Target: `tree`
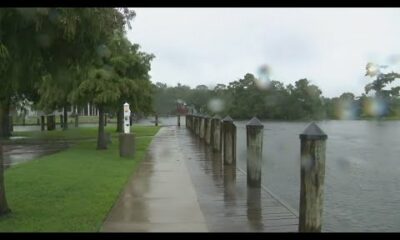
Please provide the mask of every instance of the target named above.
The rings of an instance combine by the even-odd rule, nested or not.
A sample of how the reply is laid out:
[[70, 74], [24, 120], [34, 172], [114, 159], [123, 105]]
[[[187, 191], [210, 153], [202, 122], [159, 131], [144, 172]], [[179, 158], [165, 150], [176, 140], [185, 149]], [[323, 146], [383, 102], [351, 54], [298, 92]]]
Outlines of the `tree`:
[[10, 212], [7, 201], [5, 193], [4, 174], [4, 167], [3, 158], [2, 145], [0, 140], [0, 216]]
[[322, 93], [320, 89], [316, 86], [311, 84], [307, 79], [301, 79], [295, 82], [295, 86], [289, 85], [288, 87], [290, 95], [286, 102], [287, 110], [289, 113], [289, 119], [318, 119], [322, 118], [324, 114], [321, 95]]
[[154, 57], [154, 55], [139, 51], [140, 47], [138, 44], [132, 44], [122, 32], [117, 32], [110, 44], [111, 57], [110, 60], [110, 65], [118, 78], [120, 79], [120, 89], [121, 95], [119, 100], [114, 105], [115, 110], [117, 113], [117, 132], [123, 132], [123, 111], [122, 106], [125, 102], [129, 102], [133, 113], [137, 113], [140, 112], [146, 114], [152, 112], [152, 99], [153, 89], [150, 80], [149, 72], [151, 68], [150, 62]]
[[[27, 99], [37, 101], [38, 97], [37, 87], [44, 98], [53, 99], [57, 97], [44, 94], [60, 87], [63, 80], [68, 87], [71, 80], [65, 76], [69, 71], [79, 69], [88, 69], [99, 44], [108, 40], [115, 30], [123, 30], [125, 25], [134, 17], [134, 12], [127, 9], [103, 8], [30, 8], [26, 9], [20, 8], [8, 8], [0, 10], [0, 80], [1, 84], [0, 93], [0, 137], [9, 136], [10, 132], [8, 121], [8, 117], [12, 101]], [[2, 156], [0, 158], [0, 214], [5, 213], [8, 208], [5, 199]], [[58, 104], [58, 100], [48, 104]], [[65, 99], [66, 93], [60, 97]], [[82, 71], [83, 76], [88, 71]], [[63, 94], [68, 89], [63, 89]]]
[[247, 73], [244, 78], [237, 81], [230, 82], [228, 86], [229, 97], [227, 97], [231, 100], [227, 106], [227, 110], [231, 117], [239, 119], [244, 118], [248, 119], [254, 116], [262, 118], [266, 108], [266, 90], [258, 87], [256, 83], [257, 79], [255, 78], [253, 74]]
[[[129, 41], [121, 35], [116, 35], [116, 39], [110, 41], [110, 54], [102, 56], [98, 62], [94, 64], [87, 77], [80, 83], [78, 88], [72, 93], [75, 99], [85, 99], [94, 103], [99, 108], [99, 127], [98, 134], [97, 149], [106, 149], [107, 147], [104, 131], [104, 117], [105, 111], [113, 109], [120, 113], [122, 104], [126, 101], [131, 102], [131, 110], [136, 111], [151, 112], [151, 84], [149, 80], [150, 61], [154, 56], [138, 51], [139, 45], [131, 45]], [[119, 120], [119, 127], [123, 119], [122, 118], [118, 116]], [[122, 47], [120, 50], [116, 46]]]
[[38, 47], [39, 40], [37, 33], [37, 27], [43, 17], [37, 9], [27, 9], [5, 8], [0, 10], [0, 76], [1, 87], [0, 90], [0, 137], [9, 137], [11, 134], [9, 121], [10, 107], [13, 100], [18, 101], [27, 97], [34, 98], [35, 94], [33, 86], [41, 74], [40, 69], [42, 63], [40, 51]]
[[400, 77], [400, 74], [394, 72], [384, 73], [380, 70], [385, 66], [380, 66], [376, 64], [372, 63], [368, 63], [366, 66], [366, 72], [365, 76], [375, 77], [375, 80], [365, 86], [365, 91], [368, 95], [368, 93], [373, 90], [375, 91], [375, 101], [381, 102], [384, 105], [389, 105], [389, 111], [384, 111], [377, 113], [378, 117], [382, 117], [384, 115], [397, 113], [397, 110], [395, 106], [397, 106], [396, 101], [399, 96], [400, 86], [393, 87], [389, 89], [383, 89], [389, 84]]
[[104, 55], [104, 43], [113, 36], [114, 31], [121, 31], [126, 23], [128, 23], [135, 14], [134, 12], [126, 9], [122, 12], [117, 9], [111, 8], [95, 8], [91, 9], [87, 8], [66, 8], [62, 9], [50, 9], [48, 13], [56, 16], [53, 22], [47, 21], [45, 27], [47, 36], [51, 39], [51, 43], [42, 48], [45, 64], [50, 77], [43, 79], [38, 86], [41, 98], [39, 104], [43, 109], [52, 110], [60, 108], [64, 109], [64, 129], [68, 128], [67, 114], [67, 110], [72, 104], [77, 103], [71, 101], [70, 93], [79, 85], [79, 78], [78, 74], [88, 69], [97, 55]]

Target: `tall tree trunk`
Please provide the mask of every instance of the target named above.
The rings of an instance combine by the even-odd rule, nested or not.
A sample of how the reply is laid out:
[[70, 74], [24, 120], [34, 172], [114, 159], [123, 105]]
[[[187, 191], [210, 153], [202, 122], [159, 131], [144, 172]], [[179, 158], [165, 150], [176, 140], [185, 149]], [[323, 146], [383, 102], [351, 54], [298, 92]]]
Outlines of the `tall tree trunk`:
[[78, 108], [79, 107], [75, 106], [75, 127], [78, 127], [79, 123], [79, 113]]
[[67, 106], [64, 106], [63, 117], [64, 117], [63, 122], [63, 130], [67, 130], [68, 128], [68, 115]]
[[46, 117], [47, 119], [46, 118], [47, 122], [47, 130], [50, 131], [55, 130], [56, 128], [55, 119], [55, 115], [50, 115]]
[[41, 118], [40, 125], [41, 123], [41, 131], [44, 131], [45, 129], [45, 116], [43, 115], [39, 118]]
[[13, 118], [12, 116], [9, 116], [9, 125], [10, 135], [12, 135], [13, 130], [14, 132]]
[[59, 116], [60, 120], [60, 128], [64, 129], [63, 128], [63, 115], [61, 115]]
[[9, 115], [10, 111], [10, 107], [8, 102], [4, 101], [6, 102], [0, 102], [0, 138], [7, 138], [11, 136], [10, 121]]
[[0, 142], [0, 216], [10, 212], [10, 210], [7, 203], [5, 190], [4, 177], [3, 153], [1, 139]]
[[107, 144], [105, 136], [105, 126], [104, 122], [105, 118], [104, 110], [103, 106], [99, 106], [99, 118], [98, 131], [97, 148], [98, 149], [107, 149]]
[[119, 108], [117, 112], [117, 130], [116, 130], [117, 132], [122, 133], [123, 131], [123, 123], [124, 125], [123, 115], [124, 113], [122, 108]]
[[26, 114], [24, 109], [23, 111], [22, 118], [22, 123], [24, 127], [26, 124]]

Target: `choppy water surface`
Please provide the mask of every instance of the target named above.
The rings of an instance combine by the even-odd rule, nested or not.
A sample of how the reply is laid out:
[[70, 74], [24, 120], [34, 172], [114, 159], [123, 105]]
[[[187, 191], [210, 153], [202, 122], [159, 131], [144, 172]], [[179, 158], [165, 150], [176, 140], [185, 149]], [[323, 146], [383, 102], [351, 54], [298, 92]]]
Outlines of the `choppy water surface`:
[[[375, 121], [324, 121], [317, 124], [328, 134], [326, 158], [325, 195], [323, 223], [323, 231], [398, 231], [400, 227], [400, 179], [400, 122], [394, 121], [379, 122]], [[291, 206], [298, 210], [299, 204], [300, 178], [300, 142], [299, 135], [309, 123], [301, 122], [263, 122], [265, 130], [264, 129], [263, 175], [262, 182], [276, 194]], [[237, 122], [238, 129], [237, 136], [237, 152], [239, 167], [246, 170], [246, 149], [245, 122]]]

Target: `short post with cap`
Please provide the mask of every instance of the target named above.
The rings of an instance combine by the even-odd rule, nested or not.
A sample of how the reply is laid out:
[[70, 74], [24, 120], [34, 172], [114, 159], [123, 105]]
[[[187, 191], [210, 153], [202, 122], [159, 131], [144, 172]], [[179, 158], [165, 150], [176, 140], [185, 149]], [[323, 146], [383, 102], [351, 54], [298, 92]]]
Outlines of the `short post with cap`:
[[222, 121], [223, 151], [223, 156], [224, 164], [227, 165], [235, 165], [236, 163], [236, 127], [234, 123], [233, 124], [233, 120], [230, 116], [226, 116]]
[[251, 187], [261, 187], [261, 173], [262, 161], [263, 139], [263, 131], [264, 127], [262, 123], [254, 116], [246, 125], [247, 149], [247, 185]]
[[211, 141], [211, 124], [212, 118], [208, 116], [205, 119], [205, 141], [207, 145], [210, 145]]
[[221, 118], [217, 115], [215, 115], [212, 120], [212, 136], [213, 150], [217, 152], [221, 152], [221, 146], [222, 148], [221, 139]]

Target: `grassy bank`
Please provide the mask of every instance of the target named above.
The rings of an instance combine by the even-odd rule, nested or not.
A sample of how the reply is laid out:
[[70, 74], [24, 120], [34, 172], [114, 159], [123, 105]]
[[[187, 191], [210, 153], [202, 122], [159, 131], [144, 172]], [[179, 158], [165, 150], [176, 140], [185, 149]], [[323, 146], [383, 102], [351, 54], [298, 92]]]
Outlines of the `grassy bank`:
[[[6, 189], [9, 205], [12, 210], [11, 214], [0, 218], [0, 232], [32, 232], [43, 231], [48, 232], [59, 231], [63, 232], [70, 231], [91, 232], [99, 230], [104, 219], [116, 200], [125, 183], [144, 155], [153, 135], [159, 130], [155, 127], [137, 127], [133, 129], [136, 134], [136, 156], [132, 159], [121, 159], [118, 154], [118, 147], [116, 133], [113, 134], [113, 144], [106, 150], [95, 150], [96, 142], [80, 142], [68, 150], [12, 167], [5, 172]], [[96, 136], [96, 128], [83, 128], [64, 131], [18, 133], [17, 134], [49, 139], [59, 137], [71, 138]]]

